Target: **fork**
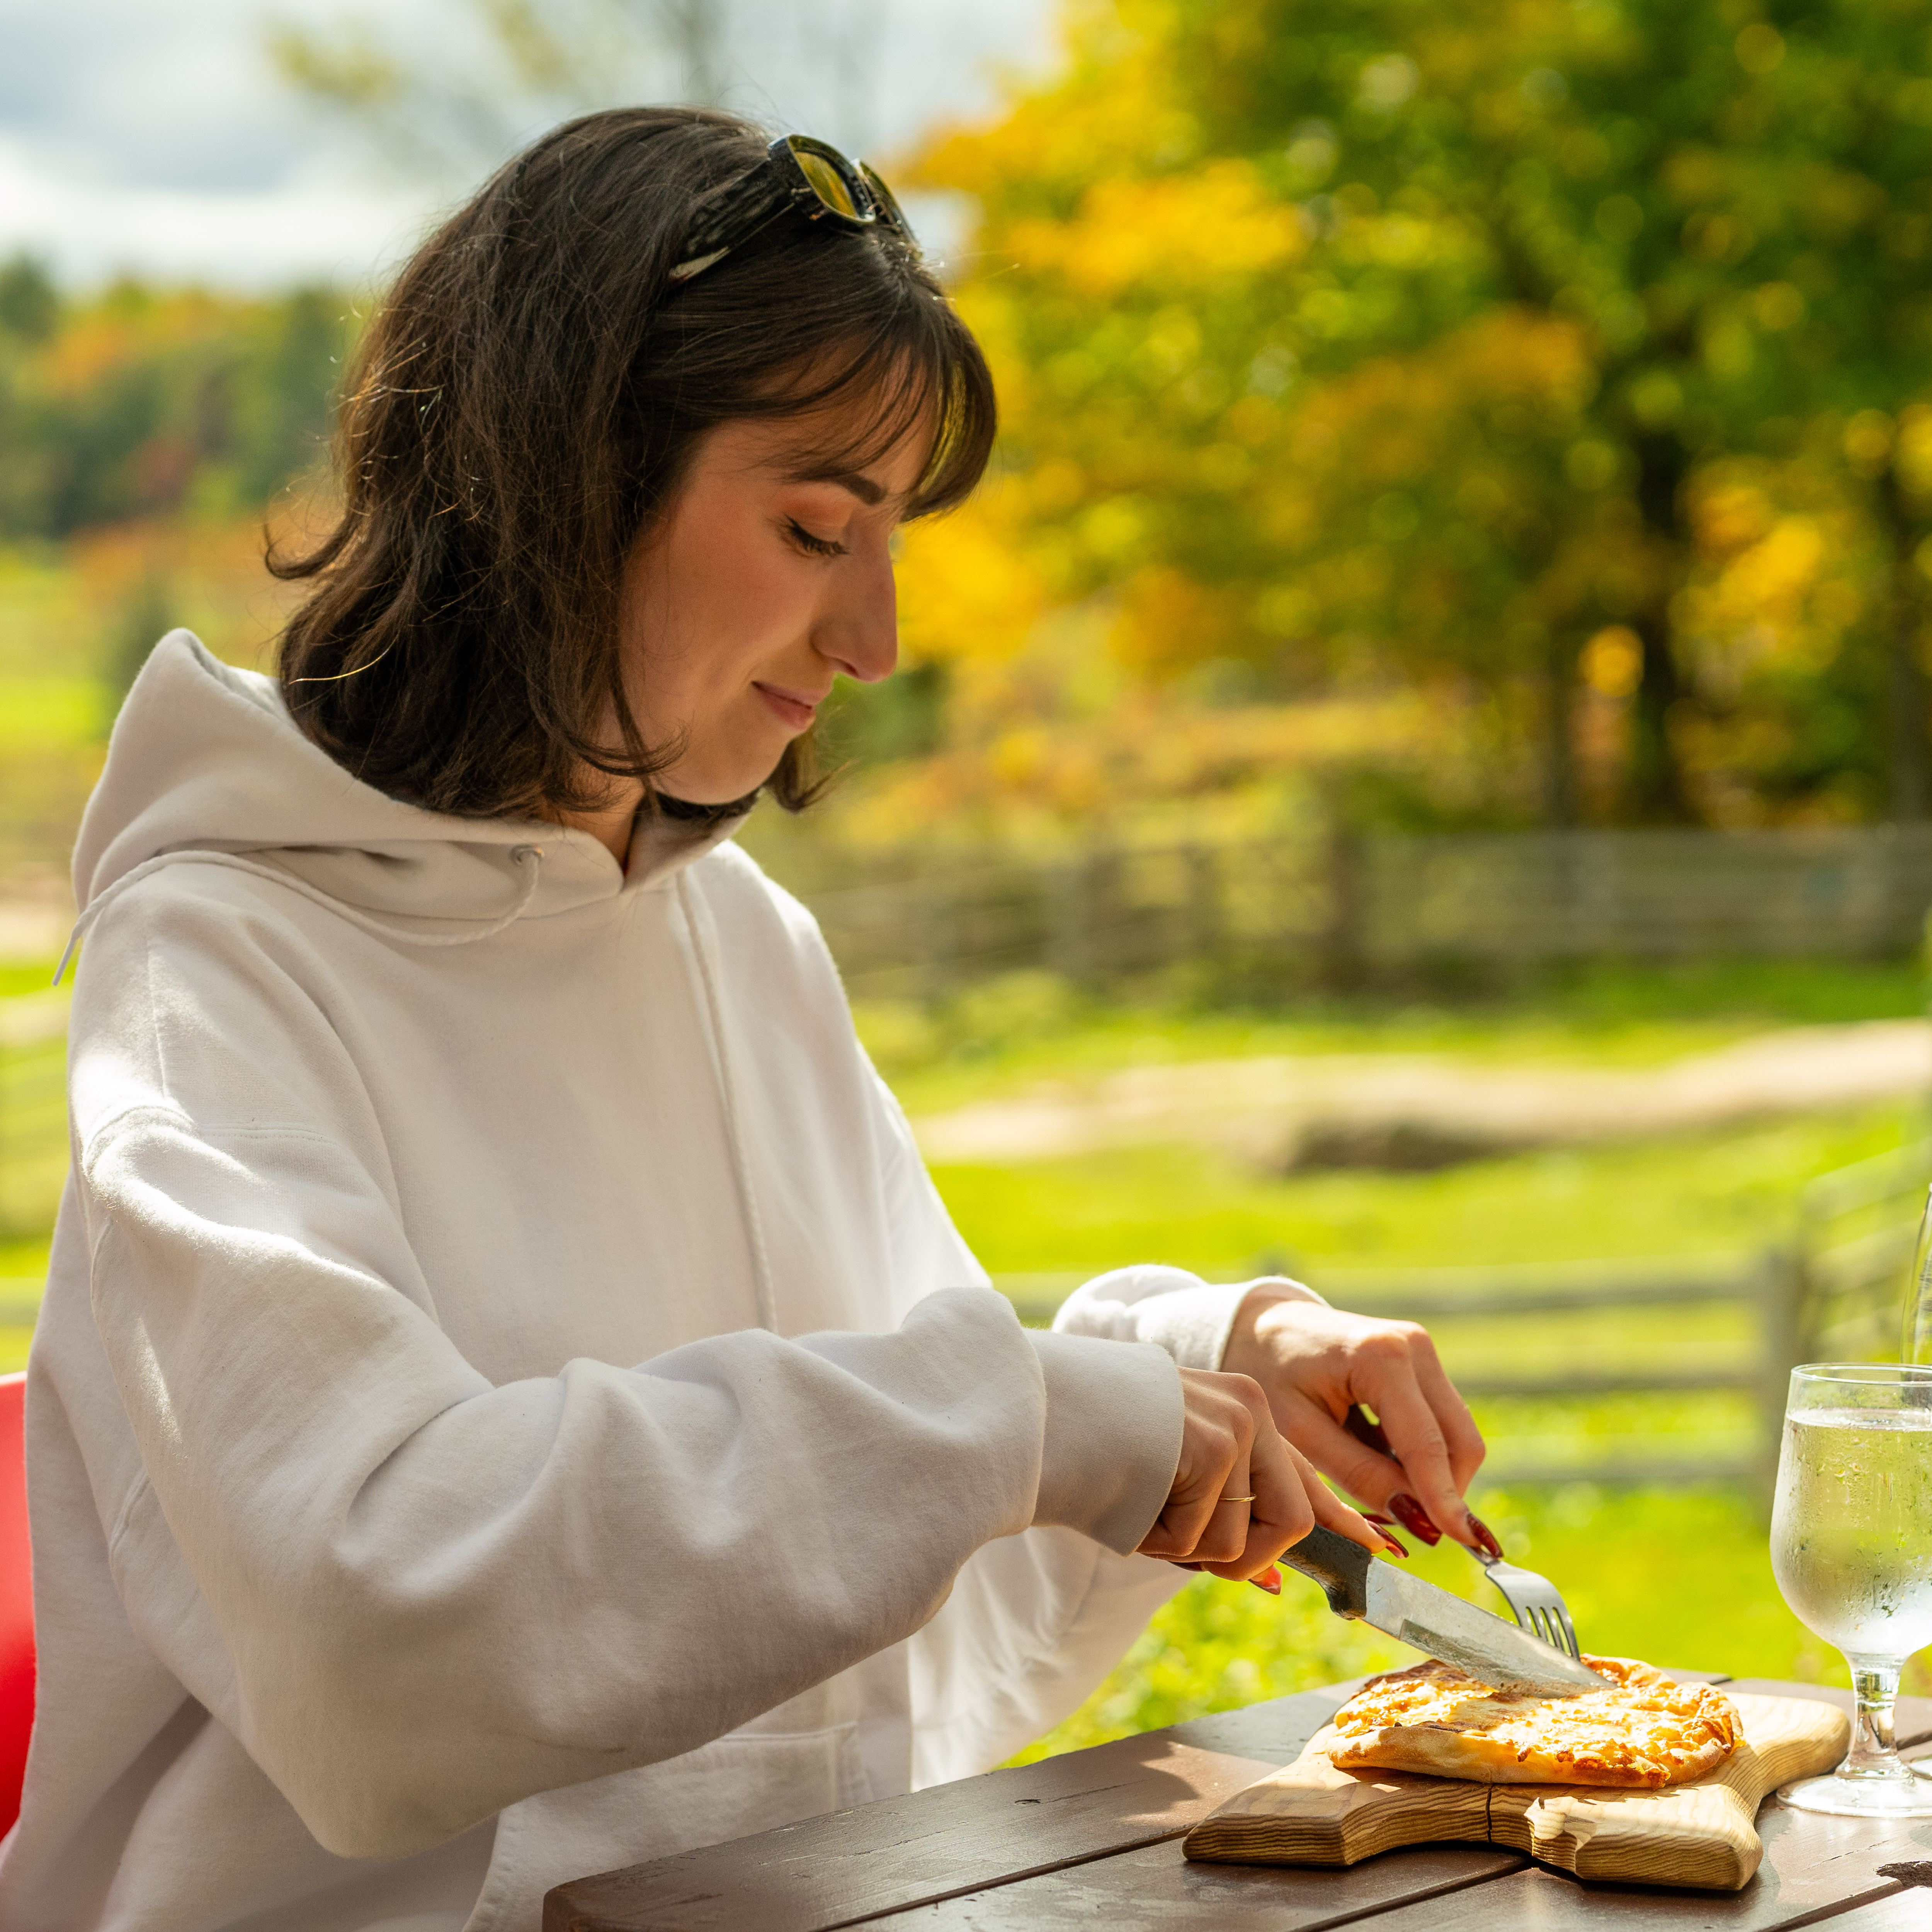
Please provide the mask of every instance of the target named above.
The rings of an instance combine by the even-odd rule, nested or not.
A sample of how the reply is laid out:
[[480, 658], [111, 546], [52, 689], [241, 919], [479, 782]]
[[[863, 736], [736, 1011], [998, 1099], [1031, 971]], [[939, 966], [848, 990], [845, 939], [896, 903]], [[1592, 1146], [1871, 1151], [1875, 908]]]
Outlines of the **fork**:
[[1559, 1591], [1542, 1574], [1477, 1550], [1472, 1552], [1504, 1598], [1520, 1626], [1558, 1650], [1578, 1659], [1582, 1655], [1573, 1620]]
[[[1580, 1659], [1580, 1648], [1572, 1617], [1558, 1590], [1542, 1574], [1506, 1561], [1501, 1554], [1476, 1547], [1470, 1551], [1501, 1593], [1519, 1625], [1556, 1649]], [[1348, 1432], [1381, 1454], [1396, 1460], [1384, 1432], [1358, 1405], [1351, 1408], [1343, 1424]]]

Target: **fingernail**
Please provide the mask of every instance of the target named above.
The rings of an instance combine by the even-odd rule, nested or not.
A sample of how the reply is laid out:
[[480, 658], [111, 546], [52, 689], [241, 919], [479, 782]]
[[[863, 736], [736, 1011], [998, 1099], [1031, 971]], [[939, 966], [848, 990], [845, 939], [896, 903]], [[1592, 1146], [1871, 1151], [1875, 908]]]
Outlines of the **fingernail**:
[[1404, 1545], [1388, 1532], [1382, 1532], [1382, 1540], [1390, 1552], [1406, 1560], [1410, 1553]]
[[1391, 1519], [1372, 1512], [1361, 1512], [1365, 1520], [1379, 1528], [1391, 1528], [1395, 1526]]
[[1403, 1492], [1390, 1497], [1388, 1507], [1402, 1526], [1432, 1548], [1440, 1541], [1442, 1533], [1416, 1498]]
[[1280, 1592], [1281, 1582], [1278, 1569], [1272, 1566], [1250, 1580], [1254, 1586], [1272, 1595], [1278, 1597]]
[[1495, 1559], [1501, 1559], [1504, 1555], [1502, 1549], [1492, 1531], [1479, 1519], [1470, 1513], [1466, 1518], [1468, 1528], [1486, 1554]]

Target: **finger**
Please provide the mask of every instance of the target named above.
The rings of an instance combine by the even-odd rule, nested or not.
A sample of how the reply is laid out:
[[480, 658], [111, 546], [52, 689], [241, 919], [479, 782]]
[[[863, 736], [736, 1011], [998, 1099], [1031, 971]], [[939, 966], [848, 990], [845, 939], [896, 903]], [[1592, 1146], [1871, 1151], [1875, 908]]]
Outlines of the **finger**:
[[1486, 1455], [1486, 1445], [1468, 1406], [1442, 1366], [1432, 1342], [1425, 1336], [1422, 1348], [1416, 1352], [1414, 1364], [1421, 1392], [1436, 1415], [1446, 1440], [1454, 1484], [1459, 1493], [1465, 1495]]
[[[1231, 1397], [1208, 1403], [1206, 1413], [1191, 1415], [1184, 1452], [1190, 1458], [1154, 1528], [1138, 1546], [1142, 1553], [1171, 1561], [1195, 1558], [1203, 1538], [1208, 1535], [1216, 1514], [1236, 1506], [1244, 1514], [1250, 1505], [1225, 1506], [1223, 1496], [1246, 1495], [1249, 1485], [1230, 1480], [1238, 1470], [1246, 1471], [1254, 1420], [1245, 1403]], [[1238, 1539], [1224, 1539], [1221, 1546], [1233, 1551], [1240, 1547]]]
[[1407, 1556], [1403, 1546], [1376, 1528], [1328, 1488], [1312, 1465], [1292, 1445], [1277, 1440], [1281, 1457], [1278, 1471], [1269, 1467], [1270, 1460], [1258, 1450], [1256, 1463], [1268, 1472], [1257, 1475], [1257, 1511], [1265, 1511], [1268, 1519], [1252, 1525], [1249, 1546], [1237, 1563], [1204, 1565], [1213, 1574], [1230, 1578], [1249, 1577], [1268, 1568], [1281, 1552], [1301, 1539], [1318, 1523], [1335, 1530], [1375, 1552]]
[[1248, 1460], [1254, 1502], [1247, 1507], [1241, 1542], [1219, 1552], [1206, 1565], [1214, 1574], [1232, 1579], [1250, 1577], [1269, 1568], [1280, 1552], [1306, 1534], [1316, 1520], [1306, 1487], [1309, 1480], [1319, 1480], [1277, 1433], [1264, 1410], [1258, 1421]]
[[1374, 1451], [1394, 1460], [1392, 1448], [1378, 1423], [1372, 1420], [1358, 1402], [1351, 1405], [1342, 1424], [1347, 1433]]
[[1246, 1460], [1230, 1473], [1227, 1492], [1214, 1507], [1193, 1553], [1203, 1565], [1239, 1559], [1249, 1544], [1253, 1504], [1257, 1494], [1252, 1487], [1249, 1462]]
[[1253, 1451], [1253, 1418], [1250, 1412], [1245, 1442], [1237, 1422], [1234, 1458], [1212, 1496], [1196, 1541], [1190, 1552], [1192, 1560], [1201, 1568], [1238, 1558], [1246, 1548], [1256, 1494], [1251, 1474]]
[[1310, 1497], [1316, 1520], [1322, 1526], [1335, 1530], [1377, 1554], [1388, 1552], [1405, 1558], [1408, 1552], [1397, 1540], [1373, 1526], [1322, 1482], [1310, 1468]]
[[[1296, 1391], [1289, 1391], [1285, 1401], [1288, 1436], [1316, 1467], [1367, 1507], [1384, 1508], [1391, 1497], [1408, 1490], [1411, 1483], [1401, 1464], [1367, 1444], [1363, 1434], [1339, 1424], [1318, 1403]], [[1366, 1429], [1375, 1430], [1364, 1418]]]
[[1376, 1410], [1408, 1480], [1401, 1488], [1416, 1499], [1436, 1526], [1472, 1546], [1476, 1540], [1452, 1469], [1446, 1437], [1433, 1408], [1424, 1394], [1410, 1358], [1406, 1353], [1398, 1361], [1388, 1362], [1379, 1388], [1364, 1388], [1362, 1392]]

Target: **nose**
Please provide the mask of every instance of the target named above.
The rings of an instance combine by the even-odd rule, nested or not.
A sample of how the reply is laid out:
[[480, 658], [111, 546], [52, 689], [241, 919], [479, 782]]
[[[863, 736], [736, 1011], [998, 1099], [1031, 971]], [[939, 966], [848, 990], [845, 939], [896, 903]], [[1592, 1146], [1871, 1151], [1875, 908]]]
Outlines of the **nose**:
[[866, 684], [884, 680], [896, 669], [898, 651], [896, 579], [890, 550], [881, 543], [875, 555], [849, 560], [854, 567], [832, 574], [839, 579], [830, 602], [822, 613], [813, 638], [815, 647], [838, 672]]

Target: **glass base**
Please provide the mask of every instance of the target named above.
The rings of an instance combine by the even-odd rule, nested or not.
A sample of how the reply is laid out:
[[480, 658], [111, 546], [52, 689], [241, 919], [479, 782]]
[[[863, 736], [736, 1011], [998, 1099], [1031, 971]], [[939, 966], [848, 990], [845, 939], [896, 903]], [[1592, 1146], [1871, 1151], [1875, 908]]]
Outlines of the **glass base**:
[[1901, 1764], [1898, 1774], [1855, 1776], [1836, 1772], [1814, 1777], [1782, 1786], [1775, 1795], [1789, 1808], [1814, 1814], [1873, 1818], [1932, 1816], [1932, 1771]]

